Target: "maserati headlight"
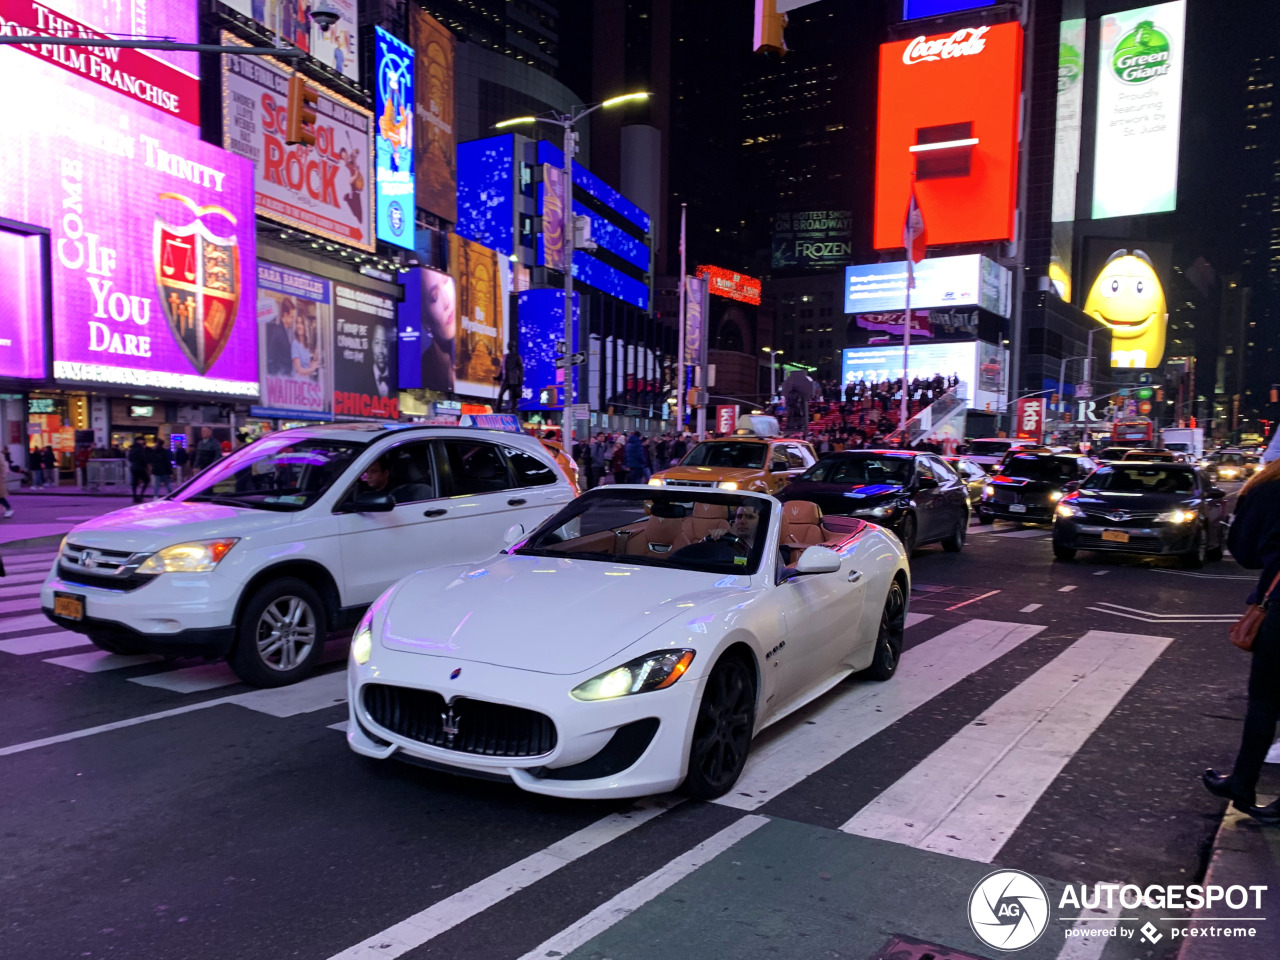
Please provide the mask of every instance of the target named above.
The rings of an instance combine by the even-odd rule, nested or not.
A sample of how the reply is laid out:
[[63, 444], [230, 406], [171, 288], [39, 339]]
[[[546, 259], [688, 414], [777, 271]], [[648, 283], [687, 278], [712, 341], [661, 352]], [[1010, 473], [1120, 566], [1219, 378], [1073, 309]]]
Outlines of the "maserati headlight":
[[648, 481], [648, 485], [659, 487], [664, 486], [664, 479], [657, 477], [651, 477]]
[[1193, 521], [1198, 517], [1196, 511], [1177, 508], [1159, 514], [1157, 519], [1162, 522], [1177, 523], [1185, 523]]
[[739, 489], [739, 484], [734, 481], [723, 481], [717, 483], [717, 487], [721, 489], [731, 490], [735, 490]]
[[1086, 513], [1073, 502], [1059, 503], [1056, 513], [1065, 518], [1084, 517]]
[[363, 665], [368, 662], [372, 654], [373, 639], [371, 627], [371, 617], [367, 616], [361, 622], [352, 639], [350, 647], [350, 654], [357, 664]]
[[575, 687], [570, 693], [576, 700], [591, 701], [611, 699], [627, 695], [662, 689], [671, 686], [686, 672], [696, 655], [692, 649], [653, 652], [602, 674]]
[[151, 575], [165, 573], [191, 573], [212, 571], [237, 542], [239, 538], [225, 538], [212, 540], [181, 543], [164, 548], [149, 557], [138, 569], [139, 574]]

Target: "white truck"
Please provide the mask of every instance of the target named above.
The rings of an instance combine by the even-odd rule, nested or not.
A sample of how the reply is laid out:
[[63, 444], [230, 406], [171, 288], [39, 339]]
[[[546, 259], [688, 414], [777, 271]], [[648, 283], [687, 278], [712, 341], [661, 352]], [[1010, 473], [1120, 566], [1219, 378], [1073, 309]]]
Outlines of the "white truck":
[[1204, 456], [1204, 437], [1202, 428], [1166, 428], [1161, 431], [1161, 441], [1163, 448], [1169, 450], [1189, 462], [1199, 462]]

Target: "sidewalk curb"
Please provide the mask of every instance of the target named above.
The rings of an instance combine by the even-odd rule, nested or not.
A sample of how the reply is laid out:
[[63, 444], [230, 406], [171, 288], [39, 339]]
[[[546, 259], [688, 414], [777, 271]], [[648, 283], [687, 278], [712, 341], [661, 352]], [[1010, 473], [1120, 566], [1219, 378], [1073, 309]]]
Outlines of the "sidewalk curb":
[[[1266, 883], [1270, 894], [1280, 890], [1280, 829], [1259, 824], [1246, 815], [1228, 806], [1214, 839], [1203, 884], [1227, 886]], [[1248, 939], [1184, 938], [1176, 960], [1274, 960], [1276, 948], [1274, 930], [1280, 919], [1279, 915], [1268, 917], [1265, 923], [1272, 926], [1265, 934], [1259, 926], [1260, 936]], [[1192, 912], [1191, 919], [1212, 916], [1212, 911], [1203, 909]], [[1260, 795], [1258, 803], [1270, 802]]]

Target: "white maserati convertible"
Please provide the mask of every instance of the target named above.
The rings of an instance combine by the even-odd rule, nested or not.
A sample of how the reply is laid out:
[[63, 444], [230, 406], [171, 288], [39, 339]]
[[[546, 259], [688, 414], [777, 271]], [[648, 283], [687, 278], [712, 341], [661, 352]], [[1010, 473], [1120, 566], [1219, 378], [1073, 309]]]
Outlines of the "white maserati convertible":
[[375, 601], [354, 634], [349, 662], [349, 745], [366, 757], [402, 759], [442, 770], [509, 781], [534, 793], [587, 798], [640, 796], [681, 788], [695, 797], [710, 799], [728, 792], [742, 772], [754, 734], [858, 671], [877, 681], [893, 676], [901, 650], [910, 588], [907, 558], [893, 533], [859, 520], [823, 516], [813, 503], [711, 489], [608, 486], [581, 495], [531, 533], [513, 527], [508, 549], [484, 562], [424, 569], [403, 579]]

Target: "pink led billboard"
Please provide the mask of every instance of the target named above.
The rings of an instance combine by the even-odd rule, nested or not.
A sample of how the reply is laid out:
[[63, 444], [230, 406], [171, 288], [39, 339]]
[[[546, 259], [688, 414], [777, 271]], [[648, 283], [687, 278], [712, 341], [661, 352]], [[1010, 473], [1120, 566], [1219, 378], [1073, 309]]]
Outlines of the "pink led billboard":
[[62, 381], [178, 390], [217, 395], [258, 396], [257, 342], [255, 324], [253, 169], [251, 162], [198, 139], [192, 126], [164, 118], [155, 108], [105, 90], [100, 84], [18, 50], [0, 48], [0, 82], [5, 90], [39, 89], [41, 96], [9, 97], [0, 110], [7, 136], [0, 158], [0, 217], [50, 231], [54, 378]]
[[0, 378], [18, 378], [39, 379], [45, 376], [46, 359], [43, 326], [44, 312], [42, 250], [42, 236], [17, 234], [0, 228], [0, 317]]

